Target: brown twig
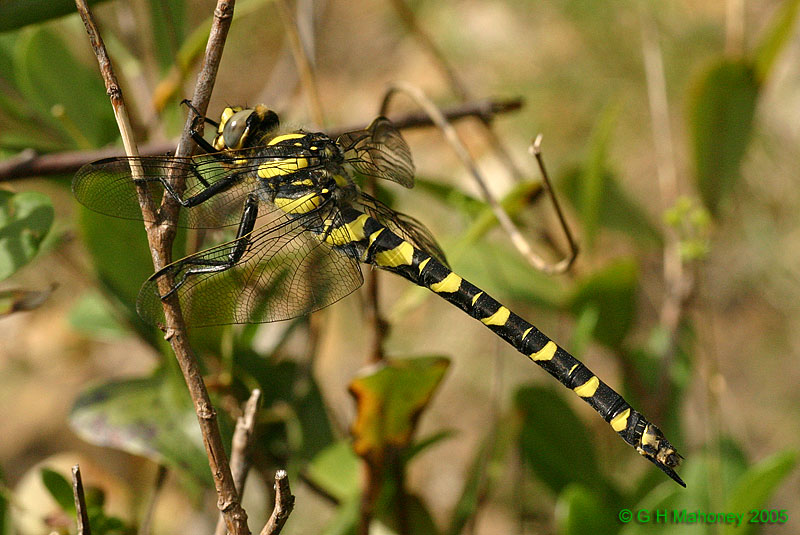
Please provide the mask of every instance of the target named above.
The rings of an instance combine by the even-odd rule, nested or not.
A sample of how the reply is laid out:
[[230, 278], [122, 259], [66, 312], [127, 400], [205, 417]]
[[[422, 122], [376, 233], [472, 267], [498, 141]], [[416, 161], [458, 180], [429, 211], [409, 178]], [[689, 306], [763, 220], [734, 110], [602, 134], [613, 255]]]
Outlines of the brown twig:
[[[261, 393], [260, 389], [254, 389], [245, 405], [242, 416], [238, 417], [231, 443], [231, 456], [230, 460], [231, 470], [236, 488], [240, 499], [243, 495], [244, 487], [250, 467], [250, 449], [252, 445], [256, 420], [255, 416], [261, 399]], [[224, 535], [226, 531], [224, 518], [220, 515], [214, 535]]]
[[571, 266], [578, 255], [579, 249], [565, 218], [560, 204], [553, 188], [546, 169], [541, 150], [542, 134], [539, 134], [534, 140], [529, 148], [529, 152], [535, 157], [541, 173], [545, 191], [550, 198], [556, 213], [561, 228], [564, 233], [569, 245], [570, 252], [568, 256], [557, 263], [552, 265], [546, 265], [542, 271], [551, 274], [557, 274], [566, 272]]
[[[69, 151], [40, 155], [30, 149], [21, 152], [13, 158], [0, 162], [0, 181], [25, 178], [63, 174], [65, 175], [74, 174], [81, 166], [94, 161], [119, 155], [120, 151], [117, 146], [90, 151]], [[520, 99], [486, 99], [473, 101], [443, 109], [442, 112], [449, 121], [478, 116], [490, 119], [496, 115], [516, 111], [523, 105]], [[397, 128], [406, 129], [432, 126], [433, 122], [424, 112], [413, 112], [390, 117]], [[144, 144], [139, 147], [139, 153], [143, 156], [163, 155], [172, 152], [175, 146], [174, 140]], [[366, 124], [353, 124], [328, 129], [329, 135], [334, 138], [346, 132], [364, 129]]]
[[[218, 507], [225, 518], [227, 529], [232, 535], [249, 535], [247, 516], [239, 501], [217, 423], [215, 410], [211, 402], [195, 357], [187, 341], [185, 325], [177, 298], [173, 297], [163, 302], [167, 337], [175, 354], [193, 400], [218, 497]], [[151, 253], [156, 271], [169, 263], [179, 204], [168, 195], [164, 195], [161, 206], [157, 212], [145, 188], [137, 187]], [[205, 113], [232, 15], [234, 0], [218, 0], [204, 60], [192, 100], [193, 108]], [[90, 39], [116, 116], [127, 155], [137, 156], [136, 149], [120, 89], [98, 30], [84, 0], [75, 0]], [[189, 156], [192, 150], [191, 137], [192, 121], [188, 119], [176, 151], [177, 156]], [[132, 159], [131, 172], [134, 179], [141, 174], [140, 164]], [[178, 191], [182, 191], [183, 177], [169, 177]], [[165, 281], [158, 286], [162, 294], [167, 293], [169, 281]]]
[[319, 126], [324, 125], [324, 116], [315, 75], [314, 66], [302, 41], [295, 21], [285, 0], [279, 0], [276, 5], [289, 41], [290, 47], [301, 82], [306, 92], [306, 98], [311, 114], [312, 120]]
[[[465, 84], [461, 81], [456, 72], [449, 64], [444, 55], [436, 45], [433, 39], [418, 22], [416, 16], [404, 0], [391, 0], [394, 9], [411, 34], [416, 37], [423, 49], [427, 51], [433, 62], [439, 69], [451, 88], [462, 102], [471, 100], [472, 97]], [[514, 179], [519, 182], [523, 180], [524, 175], [492, 128], [491, 122], [488, 118], [479, 116], [480, 121], [485, 135], [495, 153]]]
[[[451, 124], [438, 108], [419, 88], [408, 83], [398, 82], [390, 86], [385, 95], [381, 107], [381, 114], [385, 113], [393, 96], [398, 93], [403, 93], [410, 97], [431, 119], [440, 130], [451, 147], [472, 176], [501, 226], [517, 249], [534, 268], [547, 273], [558, 273], [563, 272], [564, 262], [552, 265], [536, 254], [496, 198], [487, 187], [485, 180], [465, 145]], [[550, 189], [551, 199], [555, 198]], [[559, 222], [566, 224], [562, 217]], [[571, 259], [566, 265], [571, 264]]]
[[91, 529], [89, 523], [87, 508], [79, 465], [72, 466], [72, 484], [76, 510], [77, 524], [77, 535], [91, 535]]
[[278, 535], [281, 531], [293, 509], [295, 501], [295, 497], [291, 493], [288, 476], [285, 470], [278, 470], [275, 475], [275, 503], [273, 511], [268, 521], [260, 533], [260, 535]]
[[[679, 195], [678, 188], [675, 151], [673, 147], [669, 116], [669, 109], [661, 48], [658, 41], [658, 30], [650, 14], [643, 7], [640, 12], [643, 56], [653, 139], [655, 150], [657, 175], [662, 212], [666, 212], [676, 204]], [[670, 398], [671, 383], [668, 371], [674, 359], [678, 331], [685, 312], [685, 306], [694, 284], [693, 275], [684, 263], [680, 254], [680, 238], [674, 229], [668, 226], [664, 229], [665, 241], [662, 255], [665, 293], [660, 312], [660, 322], [667, 333], [668, 339], [664, 352], [660, 357], [661, 379], [657, 387], [658, 399], [666, 400]]]
[[156, 478], [146, 509], [137, 531], [138, 535], [149, 535], [151, 531], [155, 509], [168, 472], [166, 466], [159, 464], [157, 469]]

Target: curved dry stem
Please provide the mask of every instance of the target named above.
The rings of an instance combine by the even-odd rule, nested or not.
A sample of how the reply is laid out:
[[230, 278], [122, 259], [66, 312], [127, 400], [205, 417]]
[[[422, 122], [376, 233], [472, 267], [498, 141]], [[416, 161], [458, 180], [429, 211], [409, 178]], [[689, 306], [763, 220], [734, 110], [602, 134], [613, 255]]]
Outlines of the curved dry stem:
[[541, 150], [542, 134], [539, 134], [532, 142], [529, 148], [529, 152], [536, 158], [542, 177], [545, 190], [550, 198], [556, 213], [561, 228], [567, 240], [570, 250], [568, 256], [554, 264], [550, 265], [549, 270], [544, 270], [550, 274], [558, 274], [566, 272], [574, 262], [578, 255], [579, 249], [563, 213], [562, 209], [551, 183], [544, 162]]
[[293, 56], [302, 84], [305, 89], [307, 101], [313, 121], [319, 126], [324, 125], [324, 116], [315, 75], [313, 63], [301, 39], [297, 25], [285, 0], [278, 0], [276, 5], [285, 29]]
[[[462, 102], [470, 100], [472, 96], [455, 71], [447, 61], [445, 56], [437, 46], [432, 38], [418, 22], [416, 16], [404, 0], [390, 0], [393, 7], [411, 34], [415, 37], [422, 47], [430, 56], [434, 64], [440, 71], [442, 75], [447, 81], [453, 91]], [[524, 174], [514, 161], [509, 152], [494, 131], [490, 120], [485, 117], [479, 117], [485, 135], [497, 157], [506, 168], [514, 180], [520, 182], [524, 180]]]
[[[393, 95], [403, 93], [410, 97], [430, 118], [441, 131], [449, 144], [464, 165], [469, 171], [504, 231], [508, 234], [515, 247], [534, 268], [549, 274], [561, 273], [571, 265], [577, 250], [564, 220], [560, 214], [559, 220], [564, 228], [569, 240], [572, 251], [572, 258], [563, 260], [555, 264], [549, 263], [534, 252], [532, 248], [486, 185], [486, 182], [466, 147], [453, 127], [437, 106], [417, 87], [407, 83], [399, 82], [390, 86], [385, 95], [380, 110], [380, 114], [385, 115]], [[553, 194], [548, 182], [548, 190], [551, 200], [556, 200]], [[557, 213], [561, 214], [560, 208], [556, 202]]]

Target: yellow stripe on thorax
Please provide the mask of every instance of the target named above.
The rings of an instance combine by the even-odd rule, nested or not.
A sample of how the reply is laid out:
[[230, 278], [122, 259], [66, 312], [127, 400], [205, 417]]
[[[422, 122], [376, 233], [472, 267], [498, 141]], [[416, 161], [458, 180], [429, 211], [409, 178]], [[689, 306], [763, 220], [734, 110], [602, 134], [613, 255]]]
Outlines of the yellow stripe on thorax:
[[295, 139], [300, 139], [306, 137], [307, 134], [299, 133], [288, 133], [290, 134], [285, 134], [277, 136], [268, 141], [268, 145], [275, 145], [284, 141]]
[[[297, 198], [279, 197], [274, 198], [274, 204], [280, 209], [287, 213], [294, 214], [302, 214], [307, 213], [319, 207], [324, 201], [324, 197], [315, 192], [312, 192]], [[327, 190], [322, 190], [322, 193], [327, 193]]]
[[308, 167], [309, 163], [307, 158], [297, 157], [283, 159], [263, 162], [259, 165], [257, 173], [260, 178], [269, 179], [279, 176], [283, 176], [291, 174], [303, 168]]

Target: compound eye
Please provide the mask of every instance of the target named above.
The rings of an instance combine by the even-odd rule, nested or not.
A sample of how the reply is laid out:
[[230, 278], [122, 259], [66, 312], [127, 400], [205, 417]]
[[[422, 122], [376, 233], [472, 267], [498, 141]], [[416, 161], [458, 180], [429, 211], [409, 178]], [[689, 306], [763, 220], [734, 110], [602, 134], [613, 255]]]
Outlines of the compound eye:
[[226, 147], [234, 149], [241, 146], [247, 125], [247, 121], [254, 109], [244, 109], [233, 114], [224, 126], [222, 135]]

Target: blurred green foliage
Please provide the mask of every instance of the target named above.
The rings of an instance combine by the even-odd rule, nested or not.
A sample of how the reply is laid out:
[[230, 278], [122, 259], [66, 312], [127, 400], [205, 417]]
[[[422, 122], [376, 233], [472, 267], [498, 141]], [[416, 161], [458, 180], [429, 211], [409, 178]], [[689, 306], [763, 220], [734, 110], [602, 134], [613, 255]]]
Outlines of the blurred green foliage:
[[[492, 238], [498, 223], [486, 203], [460, 189], [421, 177], [418, 193], [464, 222], [464, 229], [450, 237], [449, 258], [458, 271], [488, 287], [497, 288], [503, 298], [577, 323], [572, 335], [576, 355], [599, 343], [623, 370], [624, 389], [669, 421], [670, 437], [684, 435], [680, 416], [682, 396], [693, 370], [692, 326], [686, 319], [674, 335], [675, 343], [662, 341], [673, 335], [654, 329], [648, 341], [634, 335], [643, 298], [638, 257], [661, 249], [666, 236], [627, 190], [613, 163], [619, 117], [626, 112], [619, 100], [613, 98], [588, 115], [595, 121], [578, 164], [563, 166], [557, 177], [557, 193], [569, 202], [579, 221], [584, 253], [589, 258], [583, 271], [572, 280], [555, 279], [535, 272], [510, 247]], [[310, 365], [291, 340], [311, 331], [305, 318], [290, 322], [268, 348], [255, 349], [259, 326], [210, 328], [192, 333], [192, 341], [209, 372], [221, 381], [215, 400], [240, 404], [252, 388], [261, 388], [264, 396], [253, 459], [262, 473], [287, 465], [293, 477], [302, 474], [335, 503], [335, 514], [324, 533], [354, 533], [361, 494], [365, 491], [358, 455], [379, 466], [375, 521], [397, 533], [404, 522], [409, 533], [439, 533], [425, 500], [405, 487], [407, 468], [421, 452], [454, 439], [446, 429], [416, 441], [416, 429], [450, 361], [442, 357], [394, 359], [389, 364], [363, 372], [350, 386], [356, 395], [358, 416], [351, 441], [339, 435]], [[556, 532], [571, 533], [669, 533], [674, 526], [616, 523], [619, 508], [723, 508], [726, 512], [762, 506], [796, 466], [796, 451], [782, 451], [752, 465], [740, 447], [724, 435], [688, 454], [684, 472], [688, 490], [679, 488], [654, 469], [630, 471], [629, 462], [615, 459], [625, 447], [604, 439], [609, 432], [575, 413], [565, 392], [524, 384], [515, 393], [512, 409], [487, 428], [468, 468], [458, 501], [447, 521], [449, 535], [460, 533], [480, 512], [486, 495], [509, 478], [508, 470], [500, 470], [512, 452], [520, 458], [527, 470], [515, 476], [534, 479], [555, 506], [552, 514]], [[81, 211], [74, 225], [80, 230], [101, 289], [80, 299], [69, 317], [75, 331], [85, 336], [111, 338], [132, 333], [165, 357], [153, 375], [88, 386], [75, 400], [70, 417], [73, 428], [86, 441], [151, 459], [184, 475], [185, 485], [207, 485], [209, 480], [193, 411], [159, 333], [136, 316], [135, 302], [141, 284], [152, 271], [142, 226]], [[65, 2], [7, 2], [0, 5], [0, 30], [18, 30], [0, 35], [0, 80], [8, 90], [0, 94], [0, 154], [14, 156], [24, 147], [44, 152], [96, 148], [118, 141], [107, 97], [94, 67], [79, 57], [69, 44], [83, 38], [75, 17], [59, 23], [43, 23], [65, 11]], [[691, 199], [680, 199], [663, 216], [668, 227], [678, 235], [685, 265], [702, 262], [713, 246], [710, 228], [729, 214], [729, 204], [740, 185], [739, 172], [754, 130], [754, 116], [769, 74], [793, 31], [800, 1], [787, 1], [764, 29], [752, 52], [736, 58], [717, 49], [704, 69], [694, 74], [686, 97], [692, 176], [700, 203]], [[164, 132], [176, 130], [181, 118], [175, 111], [185, 77], [203, 50], [209, 19], [191, 29], [185, 2], [149, 2], [152, 48], [156, 52], [158, 88], [153, 91]], [[36, 257], [55, 217], [49, 199], [37, 192], [0, 191], [0, 278], [7, 278]], [[614, 11], [583, 0], [558, 4], [588, 38], [602, 40], [597, 60], [622, 55], [620, 63], [602, 63], [619, 76], [639, 68], [635, 55], [615, 49], [619, 43], [605, 39]], [[501, 201], [508, 214], [524, 225], [526, 209], [543, 197], [539, 181], [523, 181], [513, 187]], [[69, 513], [72, 489], [55, 471], [41, 473], [49, 493]], [[108, 35], [123, 64], [122, 77], [145, 69], [123, 39]], [[127, 532], [129, 527], [103, 514], [101, 503], [91, 517], [95, 533]], [[429, 296], [424, 290], [409, 288], [391, 318], [401, 317]], [[626, 242], [638, 255], [610, 258], [601, 249], [607, 236]], [[236, 23], [266, 2], [248, 2], [237, 8]], [[229, 438], [233, 418], [220, 412], [221, 425]], [[189, 237], [181, 235], [175, 249], [185, 251]], [[714, 526], [697, 526], [697, 533], [715, 533]], [[428, 2], [414, 2], [415, 10], [431, 9]], [[4, 497], [0, 495], [0, 532], [3, 525]], [[758, 525], [735, 533], [756, 533]], [[514, 496], [525, 508], [531, 500]], [[642, 394], [659, 392], [658, 400]], [[624, 449], [624, 459], [637, 457]]]

